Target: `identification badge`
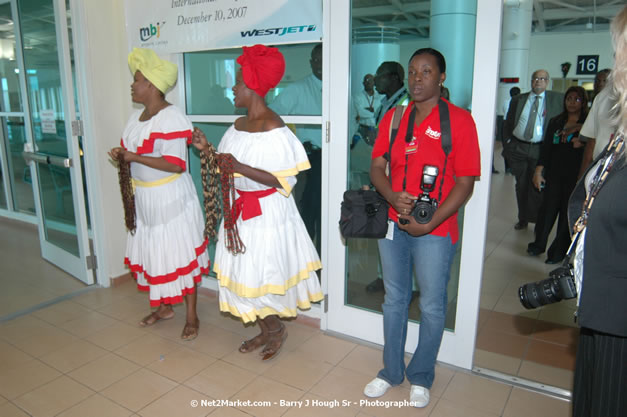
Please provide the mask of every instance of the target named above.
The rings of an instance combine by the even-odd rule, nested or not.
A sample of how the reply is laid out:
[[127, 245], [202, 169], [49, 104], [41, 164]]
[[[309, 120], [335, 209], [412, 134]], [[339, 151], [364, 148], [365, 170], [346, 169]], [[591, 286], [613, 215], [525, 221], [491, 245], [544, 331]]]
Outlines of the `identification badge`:
[[385, 239], [392, 240], [393, 240], [394, 236], [394, 230], [395, 222], [392, 221], [388, 219], [388, 227]]
[[412, 139], [410, 143], [406, 145], [405, 152], [406, 155], [412, 154], [417, 152], [418, 145], [417, 140], [415, 137], [412, 137]]

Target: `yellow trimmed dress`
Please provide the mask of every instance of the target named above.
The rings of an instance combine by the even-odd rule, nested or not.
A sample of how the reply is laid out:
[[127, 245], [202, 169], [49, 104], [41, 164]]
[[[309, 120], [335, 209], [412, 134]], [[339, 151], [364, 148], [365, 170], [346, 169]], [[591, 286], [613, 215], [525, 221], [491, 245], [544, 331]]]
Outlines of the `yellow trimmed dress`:
[[[236, 130], [232, 125], [224, 135], [218, 148], [219, 153], [230, 153], [240, 162], [272, 173], [282, 185], [276, 192], [259, 199], [262, 214], [244, 221], [240, 215], [237, 222], [240, 237], [246, 248], [245, 253], [234, 255], [226, 249], [224, 241], [224, 221], [220, 227], [213, 268], [219, 281], [219, 295], [220, 309], [248, 322], [274, 314], [284, 317], [295, 317], [298, 309], [309, 309], [312, 302], [321, 300], [323, 296], [319, 281], [315, 271], [321, 268], [321, 262], [299, 213], [291, 193], [298, 172], [310, 168], [306, 153], [301, 143], [288, 127], [284, 127], [265, 132], [253, 133]], [[263, 191], [270, 187], [241, 176], [235, 176], [235, 189], [245, 191]]]

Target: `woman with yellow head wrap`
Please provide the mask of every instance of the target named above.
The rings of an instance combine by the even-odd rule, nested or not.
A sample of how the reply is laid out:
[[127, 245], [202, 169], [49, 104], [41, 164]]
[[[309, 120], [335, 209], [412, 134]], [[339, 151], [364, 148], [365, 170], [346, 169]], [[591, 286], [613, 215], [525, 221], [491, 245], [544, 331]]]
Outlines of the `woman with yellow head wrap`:
[[[298, 172], [311, 168], [306, 153], [301, 143], [275, 112], [268, 108], [263, 98], [268, 91], [279, 83], [284, 73], [285, 63], [282, 54], [275, 48], [257, 45], [243, 48], [243, 54], [236, 61], [242, 66], [233, 89], [235, 107], [247, 108], [247, 115], [238, 119], [225, 133], [218, 148], [220, 158], [231, 159], [237, 196], [235, 214], [228, 220], [234, 222], [246, 251], [235, 254], [228, 250], [225, 244], [229, 242], [225, 233], [225, 221], [220, 227], [213, 270], [219, 281], [219, 297], [220, 309], [242, 319], [243, 322], [258, 322], [261, 332], [255, 337], [242, 343], [238, 351], [248, 353], [262, 347], [261, 354], [263, 361], [275, 357], [287, 336], [286, 328], [279, 318], [297, 316], [297, 308], [308, 309], [313, 301], [320, 301], [323, 297], [316, 271], [321, 268], [321, 263], [291, 194]], [[211, 154], [204, 134], [195, 128], [192, 144], [207, 155]]]
[[[206, 248], [208, 242], [203, 236], [204, 221], [195, 188], [190, 175], [186, 172], [187, 162], [187, 146], [191, 143], [192, 125], [182, 111], [165, 100], [165, 93], [176, 83], [178, 66], [158, 57], [153, 50], [134, 48], [128, 57], [129, 66], [134, 78], [131, 88], [132, 101], [144, 106], [132, 114], [123, 132], [121, 146], [112, 149], [108, 154], [123, 168], [130, 164], [132, 186], [124, 187], [125, 182], [121, 175], [127, 220], [128, 234], [125, 262], [136, 280], [139, 289], [150, 293], [150, 306], [158, 308], [140, 321], [139, 326], [150, 326], [160, 320], [170, 319], [175, 315], [171, 305], [185, 301], [187, 305], [186, 322], [181, 337], [185, 340], [193, 340], [198, 334], [199, 322], [196, 311], [196, 285], [209, 271], [209, 260]], [[135, 208], [128, 204], [134, 198]]]

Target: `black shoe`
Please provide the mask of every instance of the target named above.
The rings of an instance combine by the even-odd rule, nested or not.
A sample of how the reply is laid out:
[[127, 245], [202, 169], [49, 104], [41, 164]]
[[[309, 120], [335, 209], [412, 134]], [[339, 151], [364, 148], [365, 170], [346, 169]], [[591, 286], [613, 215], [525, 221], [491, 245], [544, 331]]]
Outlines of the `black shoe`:
[[545, 252], [545, 251], [536, 246], [534, 242], [530, 242], [527, 249], [527, 253], [531, 256], [537, 256]]
[[365, 287], [367, 293], [372, 293], [379, 292], [384, 290], [384, 286], [382, 278], [377, 278], [366, 286], [366, 289]]
[[552, 264], [557, 264], [562, 262], [562, 260], [558, 260], [548, 259], [548, 257], [545, 261], [545, 264], [554, 265]]
[[515, 224], [514, 229], [517, 230], [522, 230], [527, 229], [528, 225], [528, 222], [519, 221], [519, 222]]

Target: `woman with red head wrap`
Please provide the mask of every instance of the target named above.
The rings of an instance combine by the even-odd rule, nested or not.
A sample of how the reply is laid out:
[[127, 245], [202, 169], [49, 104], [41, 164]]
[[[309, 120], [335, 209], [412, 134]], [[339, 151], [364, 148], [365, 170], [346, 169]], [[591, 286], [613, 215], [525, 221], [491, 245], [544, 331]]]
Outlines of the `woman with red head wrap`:
[[[237, 119], [224, 135], [218, 148], [222, 158], [232, 158], [232, 168], [237, 196], [233, 218], [245, 249], [244, 253], [232, 254], [225, 246], [225, 232], [224, 221], [220, 227], [213, 269], [219, 281], [219, 295], [220, 309], [242, 319], [244, 323], [257, 321], [261, 331], [259, 335], [242, 343], [238, 351], [247, 353], [262, 347], [261, 355], [264, 361], [276, 357], [288, 333], [280, 318], [297, 316], [297, 308], [308, 309], [311, 303], [321, 300], [323, 296], [316, 272], [322, 265], [291, 195], [298, 172], [311, 168], [306, 153], [301, 143], [277, 114], [267, 107], [264, 97], [269, 90], [277, 85], [284, 74], [285, 64], [282, 54], [276, 48], [257, 45], [243, 48], [243, 53], [236, 61], [242, 66], [233, 89], [235, 107], [246, 108], [247, 115]], [[205, 135], [196, 127], [192, 140], [194, 145], [208, 156], [211, 152]]]

